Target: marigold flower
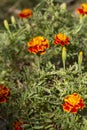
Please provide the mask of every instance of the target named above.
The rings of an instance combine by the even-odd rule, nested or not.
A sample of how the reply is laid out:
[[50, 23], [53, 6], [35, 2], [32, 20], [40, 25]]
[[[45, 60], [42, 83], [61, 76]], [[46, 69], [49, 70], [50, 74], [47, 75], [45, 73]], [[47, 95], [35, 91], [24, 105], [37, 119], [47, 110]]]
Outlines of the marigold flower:
[[33, 14], [31, 9], [24, 9], [17, 15], [21, 18], [28, 18], [32, 16], [32, 14]]
[[83, 109], [85, 105], [84, 106], [84, 102], [80, 95], [76, 94], [78, 93], [74, 93], [70, 95], [68, 95], [68, 96], [64, 98], [65, 103], [63, 104], [62, 105], [64, 111], [68, 112], [77, 113], [77, 112], [79, 109]]
[[28, 51], [35, 54], [41, 54], [41, 55], [45, 53], [46, 49], [49, 48], [49, 43], [47, 39], [41, 36], [38, 36], [29, 41], [27, 45], [28, 45]]
[[54, 43], [54, 44], [58, 44], [62, 46], [70, 44], [70, 40], [69, 37], [68, 37], [64, 34], [60, 33], [56, 35], [55, 34]]
[[29, 124], [26, 122], [16, 121], [14, 124], [14, 130], [23, 130], [22, 127], [23, 124]]
[[86, 14], [87, 16], [87, 4], [86, 3], [82, 3], [84, 4], [81, 4], [81, 8], [78, 8], [77, 11], [78, 13], [83, 15]]
[[8, 98], [6, 97], [10, 96], [10, 92], [9, 88], [6, 87], [0, 84], [0, 103], [2, 103], [7, 102]]

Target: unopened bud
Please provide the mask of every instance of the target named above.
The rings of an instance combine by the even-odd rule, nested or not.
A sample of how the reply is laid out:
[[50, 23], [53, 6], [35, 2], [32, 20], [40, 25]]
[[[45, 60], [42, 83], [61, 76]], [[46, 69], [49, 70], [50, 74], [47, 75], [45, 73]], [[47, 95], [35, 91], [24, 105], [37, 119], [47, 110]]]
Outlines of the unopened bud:
[[62, 49], [62, 60], [65, 61], [66, 59], [66, 48], [64, 46]]
[[1, 73], [1, 76], [3, 76], [7, 73], [6, 72], [4, 69]]
[[16, 23], [16, 21], [14, 16], [11, 16], [11, 22], [14, 26]]
[[66, 10], [66, 3], [62, 3], [60, 6], [60, 8], [61, 12], [65, 12]]
[[4, 27], [7, 28], [5, 29], [9, 31], [10, 29], [9, 30], [9, 25], [7, 20], [4, 20]]
[[82, 62], [83, 58], [83, 53], [84, 52], [80, 51], [78, 57], [78, 61], [79, 69], [81, 69]]
[[62, 57], [63, 67], [65, 71], [65, 67], [66, 55], [66, 48], [64, 46], [62, 49]]

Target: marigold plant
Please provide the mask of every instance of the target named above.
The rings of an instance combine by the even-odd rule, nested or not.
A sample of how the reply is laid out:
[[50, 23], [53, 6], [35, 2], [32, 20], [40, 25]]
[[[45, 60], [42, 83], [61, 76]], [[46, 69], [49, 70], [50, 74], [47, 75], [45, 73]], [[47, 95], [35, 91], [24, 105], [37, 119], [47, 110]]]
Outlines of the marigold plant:
[[49, 48], [49, 43], [47, 39], [41, 36], [38, 36], [29, 41], [27, 45], [28, 45], [28, 51], [32, 53], [36, 54], [40, 53], [41, 55], [45, 53], [46, 49]]
[[65, 35], [65, 34], [60, 33], [56, 35], [55, 34], [54, 43], [54, 44], [58, 44], [62, 46], [67, 45], [71, 44], [70, 43], [70, 38]]
[[62, 105], [64, 111], [68, 112], [77, 113], [77, 112], [79, 109], [83, 109], [85, 105], [84, 106], [84, 102], [80, 95], [76, 93], [72, 93], [74, 94], [68, 95], [68, 96], [64, 98], [65, 103]]
[[28, 18], [32, 16], [32, 14], [33, 14], [31, 9], [24, 9], [17, 15], [21, 18]]
[[87, 16], [87, 4], [86, 3], [82, 3], [84, 4], [81, 4], [81, 8], [78, 8], [77, 11], [78, 13], [83, 15], [86, 14]]
[[0, 84], [0, 103], [1, 103], [7, 102], [9, 95], [10, 97], [10, 92], [9, 88], [6, 87]]
[[[82, 19], [75, 15], [66, 8], [66, 3], [61, 3], [63, 0], [58, 4], [58, 0], [55, 4], [55, 0], [42, 0], [33, 10], [33, 17], [28, 16], [28, 11], [25, 10], [21, 17], [16, 17], [18, 18], [11, 17], [10, 24], [6, 19], [4, 22], [4, 27], [6, 28], [1, 27], [0, 36], [0, 83], [4, 85], [5, 84], [11, 88], [7, 88], [0, 87], [0, 100], [7, 103], [0, 104], [0, 123], [2, 118], [3, 120], [2, 126], [0, 124], [0, 129], [19, 130], [87, 130], [87, 115], [86, 117], [87, 109], [87, 48], [87, 21], [87, 17], [80, 15]], [[8, 125], [7, 128], [1, 128], [5, 121]], [[9, 102], [6, 102], [9, 97], [9, 89], [10, 89], [11, 97]], [[27, 0], [30, 7], [29, 0]], [[30, 123], [24, 123], [28, 121]], [[27, 20], [26, 18], [31, 18]]]

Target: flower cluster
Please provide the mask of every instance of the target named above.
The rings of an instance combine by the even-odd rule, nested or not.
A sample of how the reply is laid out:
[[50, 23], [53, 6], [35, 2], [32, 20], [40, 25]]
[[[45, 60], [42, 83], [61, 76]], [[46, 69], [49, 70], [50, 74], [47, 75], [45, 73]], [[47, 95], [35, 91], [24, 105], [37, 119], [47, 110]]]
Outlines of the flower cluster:
[[10, 97], [10, 92], [9, 88], [6, 87], [0, 84], [0, 103], [1, 103], [7, 102], [9, 95]]
[[64, 34], [60, 33], [56, 35], [55, 34], [54, 43], [54, 44], [58, 44], [62, 46], [70, 44], [70, 40], [69, 37], [68, 37]]
[[41, 36], [38, 36], [29, 41], [27, 45], [28, 45], [28, 51], [34, 53], [35, 54], [39, 54], [37, 53], [41, 54], [44, 54], [47, 48], [49, 48], [49, 43], [47, 39]]
[[83, 3], [85, 4], [81, 4], [81, 8], [79, 8], [77, 9], [78, 13], [83, 15], [86, 14], [87, 16], [87, 4]]
[[22, 10], [18, 15], [20, 18], [28, 18], [32, 16], [32, 14], [33, 14], [31, 9], [26, 9]]
[[80, 97], [81, 96], [76, 93], [72, 93], [74, 94], [68, 95], [68, 96], [64, 98], [65, 103], [63, 104], [62, 105], [64, 111], [68, 112], [77, 113], [77, 112], [79, 109], [83, 109], [85, 105], [84, 106], [84, 102], [83, 99]]
[[23, 124], [29, 124], [26, 122], [16, 121], [14, 124], [14, 130], [23, 130], [22, 127]]

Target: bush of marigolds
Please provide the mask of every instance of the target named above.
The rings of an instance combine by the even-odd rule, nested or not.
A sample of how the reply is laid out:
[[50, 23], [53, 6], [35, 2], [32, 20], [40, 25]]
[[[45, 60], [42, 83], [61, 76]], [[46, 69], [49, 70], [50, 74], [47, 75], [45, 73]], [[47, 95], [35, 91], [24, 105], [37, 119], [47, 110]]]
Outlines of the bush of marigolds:
[[75, 14], [67, 10], [65, 2], [60, 5], [56, 3], [52, 0], [47, 0], [40, 3], [32, 10], [26, 8], [19, 12], [17, 17], [12, 16], [10, 22], [4, 20], [3, 28], [0, 32], [0, 123], [2, 120], [2, 124], [0, 127], [5, 124], [8, 130], [87, 130], [87, 3], [82, 3], [80, 7], [75, 10]]

